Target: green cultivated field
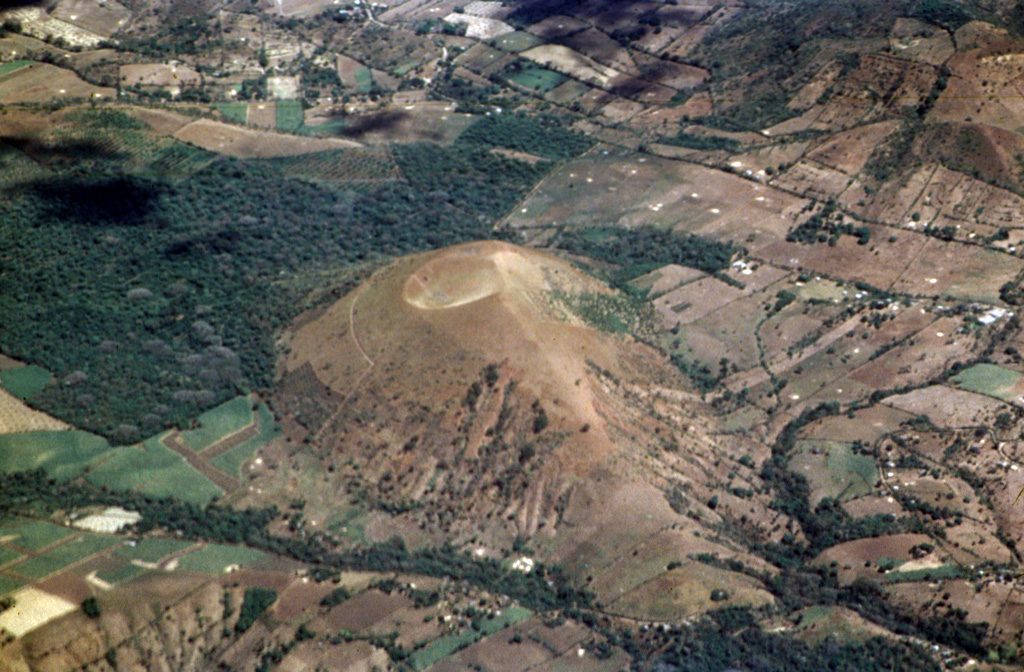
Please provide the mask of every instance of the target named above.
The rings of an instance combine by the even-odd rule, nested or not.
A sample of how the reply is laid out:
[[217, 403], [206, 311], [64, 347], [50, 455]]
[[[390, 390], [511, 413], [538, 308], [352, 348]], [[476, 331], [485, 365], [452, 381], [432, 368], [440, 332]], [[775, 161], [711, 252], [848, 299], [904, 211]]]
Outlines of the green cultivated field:
[[825, 497], [834, 498], [843, 501], [870, 493], [878, 479], [877, 467], [873, 458], [855, 454], [850, 444], [832, 441], [805, 440], [797, 442], [797, 451], [791, 459], [790, 469], [805, 476], [812, 490], [812, 501], [816, 502]]
[[8, 563], [21, 557], [21, 554], [14, 551], [6, 548], [0, 547], [0, 567]]
[[255, 436], [232, 449], [212, 459], [210, 464], [226, 473], [240, 478], [242, 467], [245, 461], [252, 457], [259, 448], [282, 433], [276, 425], [273, 415], [264, 403], [260, 403], [257, 410], [257, 415], [260, 428], [260, 432]]
[[892, 571], [886, 572], [885, 577], [888, 582], [895, 583], [899, 582], [932, 581], [942, 579], [952, 579], [964, 577], [965, 571], [958, 565], [954, 563], [948, 563], [937, 567], [933, 568], [904, 571], [897, 569]]
[[45, 387], [53, 377], [50, 372], [36, 365], [29, 365], [0, 371], [0, 386], [14, 396], [22, 400], [29, 400]]
[[243, 547], [215, 544], [210, 544], [201, 549], [188, 554], [180, 558], [177, 569], [183, 571], [199, 572], [218, 575], [223, 574], [226, 567], [230, 565], [237, 565], [244, 567], [255, 563], [266, 557], [264, 553]]
[[111, 584], [115, 584], [130, 580], [144, 573], [149, 570], [130, 564], [125, 564], [115, 568], [98, 572], [97, 577]]
[[19, 69], [35, 62], [30, 60], [16, 60], [6, 63], [0, 64], [0, 75], [4, 75]]
[[0, 597], [15, 590], [25, 584], [15, 579], [4, 575], [0, 575]]
[[12, 567], [11, 570], [34, 579], [40, 579], [74, 564], [121, 542], [122, 538], [112, 535], [95, 535], [87, 534], [63, 544], [51, 550]]
[[13, 519], [0, 524], [0, 536], [14, 536], [10, 543], [32, 551], [37, 551], [73, 534], [74, 530], [42, 521]]
[[222, 103], [214, 104], [213, 108], [221, 112], [227, 120], [242, 124], [247, 123], [247, 114], [248, 104], [244, 102], [238, 102], [236, 103]]
[[167, 496], [198, 504], [205, 504], [224, 493], [176, 453], [160, 443], [158, 437], [151, 437], [142, 444], [115, 449], [92, 463], [86, 478], [97, 486], [106, 486], [115, 490], [131, 490], [157, 496]]
[[200, 415], [198, 419], [199, 429], [182, 432], [182, 439], [186, 446], [197, 452], [204, 450], [224, 437], [242, 429], [252, 422], [251, 401], [246, 397], [242, 396], [231, 400]]
[[372, 88], [373, 82], [373, 78], [371, 70], [364, 66], [355, 71], [354, 76], [356, 81], [357, 89], [360, 93], [368, 93]]
[[509, 52], [518, 53], [539, 45], [545, 43], [541, 39], [527, 32], [516, 31], [496, 38], [491, 42], [492, 46]]
[[1020, 373], [990, 364], [982, 363], [974, 366], [954, 376], [951, 380], [961, 389], [991, 396], [1011, 402], [1018, 395], [1012, 392], [1012, 388], [1022, 377]]
[[507, 79], [516, 84], [532, 91], [537, 91], [545, 93], [555, 88], [568, 80], [568, 77], [559, 73], [539, 67], [528, 67], [516, 73], [506, 75]]
[[146, 538], [137, 542], [135, 546], [125, 545], [114, 550], [112, 555], [127, 560], [137, 560], [154, 564], [169, 555], [183, 550], [195, 544], [193, 542], [179, 541], [174, 539], [156, 538]]
[[87, 432], [75, 430], [76, 431], [43, 431], [0, 435], [0, 470], [10, 472], [43, 468], [49, 476], [59, 479], [66, 479], [78, 474], [89, 462], [111, 450], [109, 445], [105, 439]]
[[277, 101], [276, 108], [276, 126], [277, 130], [288, 132], [298, 132], [304, 125], [304, 111], [301, 101]]
[[482, 623], [480, 630], [468, 629], [461, 633], [440, 638], [413, 652], [409, 659], [412, 666], [415, 670], [422, 670], [434, 664], [442, 659], [483, 638], [501, 630], [532, 615], [529, 610], [519, 607], [510, 607], [503, 610], [500, 617], [486, 619]]

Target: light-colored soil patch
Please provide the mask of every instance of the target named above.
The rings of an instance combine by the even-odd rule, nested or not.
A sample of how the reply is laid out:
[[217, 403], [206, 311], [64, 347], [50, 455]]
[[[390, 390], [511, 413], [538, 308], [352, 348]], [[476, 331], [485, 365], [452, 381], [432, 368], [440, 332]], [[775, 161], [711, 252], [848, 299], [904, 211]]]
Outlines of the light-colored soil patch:
[[290, 100], [298, 98], [300, 85], [298, 76], [274, 76], [267, 78], [267, 84], [268, 92], [272, 98], [279, 100]]
[[275, 130], [277, 122], [277, 104], [273, 101], [248, 102], [246, 113], [246, 124], [258, 128]]
[[46, 623], [76, 610], [78, 606], [66, 600], [34, 588], [30, 587], [16, 591], [12, 596], [15, 601], [15, 607], [0, 613], [0, 630], [5, 630], [11, 633], [16, 637], [20, 637]]
[[899, 124], [895, 121], [886, 121], [861, 127], [837, 134], [808, 154], [809, 159], [836, 169], [848, 175], [853, 175], [860, 171], [870, 158], [872, 153]]
[[35, 63], [0, 77], [0, 104], [48, 102], [55, 98], [84, 98], [92, 100], [113, 99], [116, 94], [116, 89], [96, 86], [84, 81], [71, 71], [44, 63]]
[[349, 140], [322, 138], [310, 138], [293, 136], [263, 131], [256, 131], [205, 119], [200, 119], [177, 131], [174, 135], [178, 139], [201, 148], [239, 158], [258, 158], [299, 155], [303, 153], [358, 146], [359, 144]]
[[[679, 620], [714, 607], [741, 606], [760, 607], [774, 603], [774, 598], [754, 579], [746, 575], [693, 561], [687, 561], [682, 567], [666, 572], [611, 603], [608, 610], [625, 615], [662, 621]], [[711, 601], [711, 591], [723, 591], [727, 597], [718, 601]]]
[[924, 415], [935, 425], [943, 427], [964, 427], [990, 424], [997, 413], [1010, 409], [1006, 404], [982, 395], [954, 389], [943, 385], [935, 385], [884, 399], [883, 403], [915, 415]]
[[20, 23], [24, 34], [43, 39], [50, 39], [63, 38], [66, 44], [70, 46], [94, 47], [106, 38], [105, 36], [59, 19], [38, 7], [28, 7], [0, 13], [0, 21], [11, 19]]
[[522, 57], [548, 67], [579, 80], [593, 84], [601, 88], [606, 88], [616, 79], [621, 79], [624, 75], [618, 70], [601, 64], [594, 60], [567, 47], [559, 45], [543, 45], [526, 51], [521, 54]]
[[31, 408], [5, 390], [0, 389], [0, 434], [41, 431], [53, 431], [70, 429], [69, 425], [40, 411]]
[[51, 16], [74, 25], [98, 35], [109, 36], [121, 29], [131, 17], [131, 11], [117, 0], [105, 0], [98, 2], [94, 0], [63, 0], [51, 11]]
[[879, 578], [878, 562], [885, 557], [900, 563], [911, 560], [910, 549], [922, 543], [934, 543], [927, 534], [896, 534], [863, 539], [842, 543], [825, 550], [813, 562], [826, 566], [835, 561], [841, 583], [850, 583], [856, 578], [866, 578], [875, 579]]
[[145, 64], [125, 65], [120, 67], [120, 78], [123, 86], [140, 85], [145, 86], [179, 87], [199, 84], [202, 76], [192, 68], [186, 65], [157, 64]]
[[466, 36], [481, 40], [491, 39], [516, 31], [513, 27], [508, 24], [496, 19], [477, 16], [466, 13], [453, 13], [444, 17], [444, 22], [455, 24], [462, 24], [467, 25]]

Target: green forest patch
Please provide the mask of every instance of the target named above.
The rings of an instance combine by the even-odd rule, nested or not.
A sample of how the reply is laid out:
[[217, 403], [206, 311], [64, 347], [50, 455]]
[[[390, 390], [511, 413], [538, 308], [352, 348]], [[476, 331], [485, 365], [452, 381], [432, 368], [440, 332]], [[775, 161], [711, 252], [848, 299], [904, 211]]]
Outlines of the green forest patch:
[[198, 418], [199, 428], [182, 432], [181, 437], [186, 446], [197, 452], [204, 450], [223, 438], [248, 426], [253, 420], [251, 402], [248, 397], [240, 396], [216, 407], [202, 414]]
[[157, 497], [171, 497], [197, 504], [204, 504], [222, 495], [223, 491], [196, 470], [179, 455], [162, 444], [157, 437], [152, 437], [142, 444], [114, 449], [91, 463], [86, 477], [91, 483], [117, 490], [129, 490]]
[[197, 572], [218, 575], [224, 573], [227, 568], [233, 565], [244, 567], [254, 564], [265, 558], [266, 554], [245, 547], [215, 544], [210, 544], [198, 550], [181, 557], [178, 562], [177, 569], [181, 571]]
[[42, 468], [53, 478], [62, 479], [69, 478], [81, 472], [90, 461], [110, 450], [110, 445], [104, 438], [83, 431], [47, 431], [0, 434], [0, 470], [7, 472], [21, 471]]
[[1021, 373], [990, 364], [982, 363], [971, 367], [953, 376], [951, 380], [961, 389], [991, 396], [1007, 401], [1012, 401], [1017, 395], [1012, 390], [1022, 377]]

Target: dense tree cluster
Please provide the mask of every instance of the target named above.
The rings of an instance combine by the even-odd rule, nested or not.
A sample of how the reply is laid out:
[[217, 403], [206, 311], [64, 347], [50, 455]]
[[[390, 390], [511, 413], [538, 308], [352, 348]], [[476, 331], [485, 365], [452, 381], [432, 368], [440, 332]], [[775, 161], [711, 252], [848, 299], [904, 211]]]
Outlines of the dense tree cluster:
[[[295, 313], [298, 298], [283, 280], [318, 268], [346, 266], [494, 235], [490, 226], [551, 168], [549, 163], [534, 165], [501, 156], [468, 140], [451, 147], [412, 145], [399, 148], [395, 157], [408, 182], [335, 186], [303, 181], [278, 172], [270, 162], [222, 159], [183, 179], [143, 177], [131, 174], [123, 156], [111, 155], [96, 160], [95, 171], [81, 175], [70, 162], [47, 178], [6, 188], [0, 201], [0, 312], [4, 314], [0, 351], [51, 370], [57, 377], [32, 403], [76, 425], [126, 443], [166, 426], [183, 425], [200, 411], [249, 389], [269, 386], [273, 370], [272, 333]], [[106, 111], [92, 123], [122, 129], [125, 115]], [[139, 427], [136, 432], [116, 432], [128, 426]]]

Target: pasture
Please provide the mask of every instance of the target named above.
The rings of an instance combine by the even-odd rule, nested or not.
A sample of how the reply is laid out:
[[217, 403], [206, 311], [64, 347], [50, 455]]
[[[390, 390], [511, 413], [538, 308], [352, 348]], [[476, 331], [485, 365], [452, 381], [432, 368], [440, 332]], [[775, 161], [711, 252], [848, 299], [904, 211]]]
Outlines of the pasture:
[[252, 565], [267, 557], [264, 553], [244, 547], [216, 544], [209, 544], [197, 550], [182, 556], [178, 561], [176, 569], [182, 571], [194, 572], [219, 575], [224, 573], [233, 566], [244, 567]]
[[281, 431], [268, 407], [260, 402], [257, 412], [259, 430], [258, 434], [223, 453], [211, 459], [211, 465], [230, 475], [240, 478], [242, 477], [242, 466], [248, 460], [267, 442], [281, 435]]
[[0, 567], [7, 564], [22, 557], [22, 554], [16, 551], [0, 546]]
[[200, 452], [226, 437], [241, 430], [253, 422], [252, 403], [248, 397], [240, 396], [201, 414], [197, 420], [199, 428], [181, 432], [181, 438], [185, 445], [194, 451]]
[[83, 534], [77, 538], [70, 540], [31, 558], [12, 566], [10, 570], [33, 579], [39, 579], [62, 570], [67, 567], [77, 563], [117, 544], [121, 543], [122, 537], [110, 535], [103, 535]]
[[212, 107], [219, 112], [228, 121], [244, 125], [247, 123], [248, 109], [248, 103], [242, 102], [227, 102], [223, 103], [215, 103]]
[[542, 44], [544, 44], [543, 40], [529, 33], [518, 31], [495, 37], [490, 43], [492, 46], [507, 52], [518, 53], [522, 52]]
[[112, 552], [113, 556], [129, 561], [133, 560], [148, 563], [156, 563], [171, 554], [180, 552], [194, 545], [192, 542], [160, 537], [148, 537], [137, 541], [134, 545], [123, 545]]
[[854, 453], [851, 444], [828, 440], [812, 441], [803, 440], [796, 443], [796, 452], [790, 460], [790, 469], [805, 476], [811, 489], [811, 502], [812, 506], [825, 497], [843, 501], [869, 494], [878, 481], [878, 471], [874, 459], [868, 456]]
[[963, 371], [950, 379], [958, 388], [998, 398], [1007, 401], [1012, 401], [1021, 395], [1016, 390], [1022, 377], [1021, 373], [986, 363], [981, 363]]
[[4, 538], [7, 543], [23, 548], [29, 551], [38, 551], [66, 538], [75, 533], [71, 529], [44, 521], [24, 519], [14, 519], [0, 523], [0, 538]]
[[290, 133], [295, 133], [300, 131], [304, 125], [304, 108], [302, 102], [297, 100], [279, 100], [276, 104], [276, 126], [277, 130]]
[[40, 431], [0, 435], [0, 471], [11, 472], [43, 468], [49, 476], [59, 479], [69, 478], [79, 473], [93, 460], [111, 450], [106, 440], [90, 433], [78, 430], [71, 431]]
[[0, 575], [0, 596], [3, 596], [16, 590], [24, 585], [24, 582], [14, 578], [1, 574]]
[[0, 387], [19, 399], [23, 400], [29, 400], [45, 387], [53, 378], [50, 372], [36, 365], [30, 365], [0, 370]]
[[469, 628], [460, 633], [439, 638], [412, 653], [409, 659], [410, 663], [415, 670], [423, 670], [461, 649], [483, 638], [491, 635], [531, 616], [532, 612], [524, 608], [512, 606], [502, 610], [500, 617], [493, 615], [481, 620], [479, 630]]
[[568, 77], [554, 71], [535, 66], [527, 66], [515, 72], [506, 73], [506, 78], [513, 83], [530, 91], [546, 93], [568, 81]]
[[152, 437], [141, 444], [114, 449], [91, 463], [86, 479], [98, 486], [105, 485], [111, 489], [136, 491], [159, 497], [173, 497], [198, 504], [205, 504], [223, 494], [222, 490], [191, 466], [179, 455], [162, 444], [158, 437]]

